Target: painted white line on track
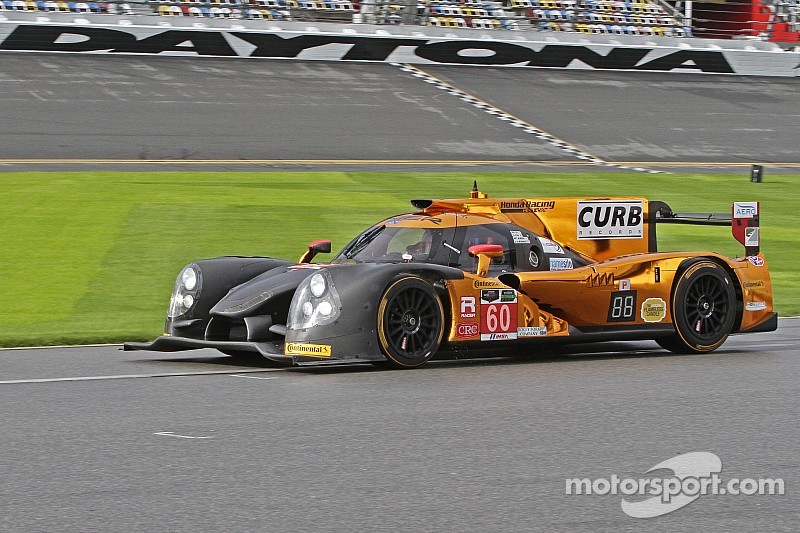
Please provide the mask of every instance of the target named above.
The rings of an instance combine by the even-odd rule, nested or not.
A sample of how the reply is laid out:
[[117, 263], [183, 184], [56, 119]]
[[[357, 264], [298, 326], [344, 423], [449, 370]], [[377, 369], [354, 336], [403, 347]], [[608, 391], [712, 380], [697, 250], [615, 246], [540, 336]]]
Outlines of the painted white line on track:
[[121, 379], [139, 379], [169, 377], [184, 377], [210, 375], [222, 375], [273, 372], [286, 370], [280, 367], [279, 369], [229, 370], [221, 370], [188, 372], [162, 373], [119, 375], [93, 376], [51, 378], [41, 378], [0, 381], [0, 385], [15, 384], [46, 383], [65, 382], [95, 381]]
[[76, 348], [85, 348], [108, 347], [117, 347], [121, 348], [123, 344], [113, 343], [109, 343], [105, 344], [95, 344], [73, 345], [55, 345], [33, 346], [9, 347], [0, 347], [0, 351], [28, 350], [41, 349], [53, 349]]
[[765, 348], [788, 347], [792, 347], [797, 345], [793, 343], [766, 343], [754, 342], [742, 342], [730, 345], [734, 348], [738, 346], [752, 348]]
[[278, 379], [278, 377], [273, 377], [249, 375], [243, 375], [238, 373], [236, 374], [230, 374], [230, 377], [245, 378], [256, 379], [265, 380]]
[[161, 436], [167, 436], [186, 439], [210, 439], [214, 436], [193, 436], [176, 434], [171, 431], [166, 431], [164, 432], [157, 432], [152, 435]]

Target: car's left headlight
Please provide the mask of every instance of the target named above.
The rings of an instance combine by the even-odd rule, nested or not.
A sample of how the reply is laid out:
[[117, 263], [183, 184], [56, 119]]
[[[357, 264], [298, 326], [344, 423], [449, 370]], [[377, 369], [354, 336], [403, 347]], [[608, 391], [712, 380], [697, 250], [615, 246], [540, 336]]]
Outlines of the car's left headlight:
[[197, 265], [193, 263], [185, 267], [177, 277], [171, 299], [168, 311], [168, 318], [173, 319], [184, 315], [190, 311], [196, 302], [198, 298], [202, 283], [201, 271]]
[[337, 291], [333, 284], [330, 274], [325, 270], [320, 270], [302, 281], [296, 291], [290, 305], [287, 328], [294, 330], [298, 330], [331, 323], [338, 319], [341, 313], [341, 302]]

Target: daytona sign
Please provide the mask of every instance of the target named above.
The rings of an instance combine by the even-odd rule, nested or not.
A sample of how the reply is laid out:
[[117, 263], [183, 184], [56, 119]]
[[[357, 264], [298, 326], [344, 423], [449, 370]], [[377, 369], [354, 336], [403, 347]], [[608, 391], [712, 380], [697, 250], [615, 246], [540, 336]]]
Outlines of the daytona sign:
[[264, 33], [253, 31], [232, 31], [131, 27], [124, 29], [93, 26], [34, 24], [3, 24], [0, 28], [0, 50], [55, 52], [160, 55], [190, 55], [216, 57], [280, 58], [356, 61], [403, 62], [422, 64], [451, 64], [563, 68], [590, 68], [607, 70], [666, 71], [672, 70], [711, 73], [737, 73], [722, 51], [627, 46], [558, 44], [547, 44], [539, 42], [519, 42], [515, 43], [487, 40], [450, 39], [416, 37], [378, 37], [374, 36], [276, 33]]

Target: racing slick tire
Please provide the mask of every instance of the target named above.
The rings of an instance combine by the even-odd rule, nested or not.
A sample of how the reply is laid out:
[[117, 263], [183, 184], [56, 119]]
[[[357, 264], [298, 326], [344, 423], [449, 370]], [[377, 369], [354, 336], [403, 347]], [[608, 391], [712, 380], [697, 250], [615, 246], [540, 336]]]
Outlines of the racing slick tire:
[[377, 366], [383, 366], [393, 368], [411, 368], [420, 366], [429, 360], [438, 350], [443, 338], [445, 317], [441, 301], [432, 285], [417, 277], [404, 277], [393, 282], [384, 293], [380, 301], [377, 314], [377, 321], [379, 344], [386, 361], [376, 362]]
[[702, 353], [714, 351], [726, 340], [733, 328], [736, 317], [736, 299], [733, 283], [727, 272], [718, 264], [712, 261], [701, 259], [689, 263], [678, 275], [672, 298], [672, 313], [676, 332], [673, 336], [655, 339], [660, 346], [675, 353]]

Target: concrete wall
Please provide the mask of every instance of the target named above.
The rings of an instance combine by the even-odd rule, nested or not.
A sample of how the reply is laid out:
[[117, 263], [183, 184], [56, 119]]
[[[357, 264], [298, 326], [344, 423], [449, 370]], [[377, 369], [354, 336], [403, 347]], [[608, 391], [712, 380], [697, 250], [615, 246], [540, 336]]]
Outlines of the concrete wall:
[[756, 41], [713, 40], [639, 36], [612, 36], [530, 31], [467, 30], [413, 26], [377, 26], [358, 24], [310, 23], [140, 16], [88, 15], [53, 15], [3, 11], [0, 15], [0, 50], [28, 52], [52, 52], [86, 54], [116, 54], [288, 59], [338, 61], [371, 61], [396, 63], [501, 66], [526, 68], [587, 69], [627, 71], [685, 72], [739, 75], [796, 77], [800, 71], [800, 50], [787, 51], [774, 44]]

